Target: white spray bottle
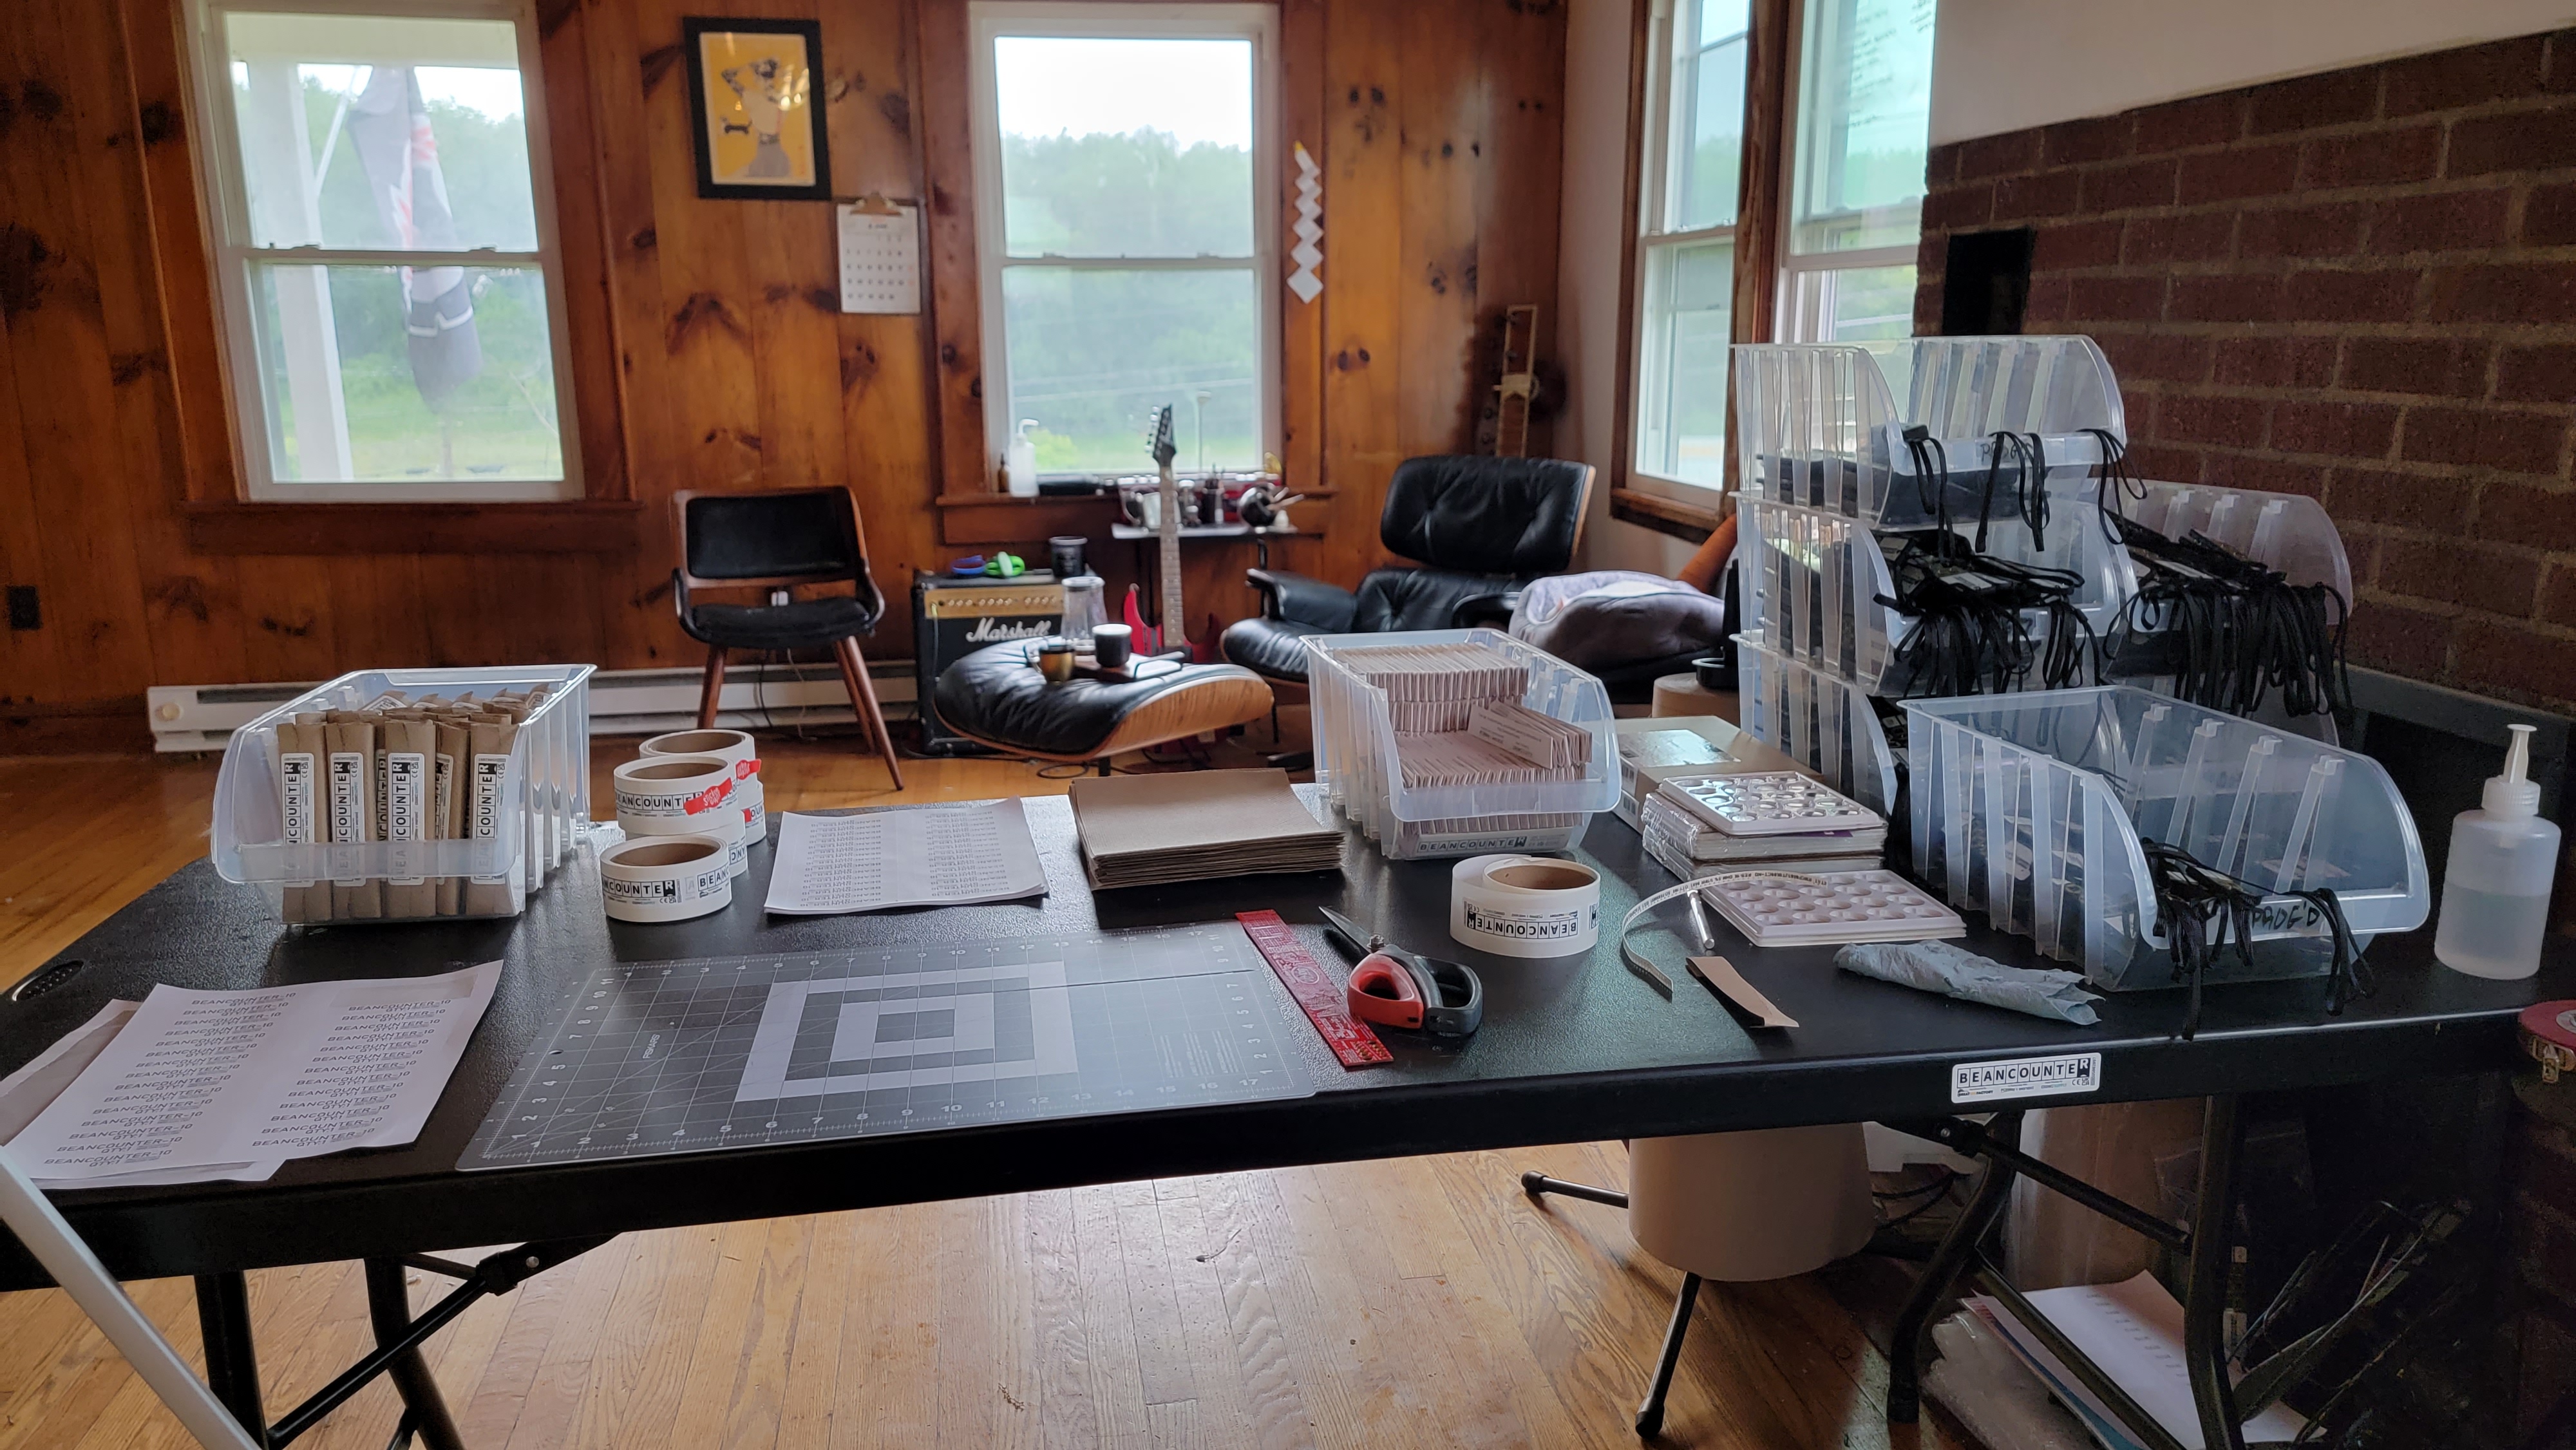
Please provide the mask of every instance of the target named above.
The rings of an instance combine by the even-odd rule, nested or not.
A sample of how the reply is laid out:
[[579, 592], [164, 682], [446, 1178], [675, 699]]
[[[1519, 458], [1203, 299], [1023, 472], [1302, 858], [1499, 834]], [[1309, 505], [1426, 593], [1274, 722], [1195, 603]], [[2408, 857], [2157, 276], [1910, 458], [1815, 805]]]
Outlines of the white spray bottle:
[[2537, 817], [2539, 785], [2527, 778], [2532, 725], [2514, 724], [2504, 773], [2485, 782], [2481, 809], [2459, 813], [2454, 822], [2435, 937], [2435, 955], [2442, 963], [2465, 974], [2492, 979], [2522, 979], [2536, 974], [2547, 923], [2549, 896], [2560, 850], [2560, 827]]
[[1037, 420], [1023, 419], [1018, 424], [1008, 444], [1006, 463], [1009, 494], [1022, 497], [1035, 497], [1039, 491], [1035, 441], [1029, 436], [1029, 430], [1037, 426]]

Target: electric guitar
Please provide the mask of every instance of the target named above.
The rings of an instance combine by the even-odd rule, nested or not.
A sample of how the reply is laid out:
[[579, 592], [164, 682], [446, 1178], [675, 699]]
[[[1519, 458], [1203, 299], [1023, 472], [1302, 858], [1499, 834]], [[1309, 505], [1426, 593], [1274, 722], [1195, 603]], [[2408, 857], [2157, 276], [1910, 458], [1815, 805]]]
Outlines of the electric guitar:
[[1158, 502], [1158, 530], [1160, 551], [1159, 626], [1145, 626], [1138, 605], [1138, 590], [1131, 585], [1124, 611], [1139, 654], [1187, 648], [1199, 663], [1213, 660], [1213, 627], [1207, 645], [1189, 640], [1186, 632], [1181, 567], [1181, 511], [1178, 487], [1172, 465], [1176, 454], [1171, 406], [1160, 409], [1148, 444], [1159, 471]]

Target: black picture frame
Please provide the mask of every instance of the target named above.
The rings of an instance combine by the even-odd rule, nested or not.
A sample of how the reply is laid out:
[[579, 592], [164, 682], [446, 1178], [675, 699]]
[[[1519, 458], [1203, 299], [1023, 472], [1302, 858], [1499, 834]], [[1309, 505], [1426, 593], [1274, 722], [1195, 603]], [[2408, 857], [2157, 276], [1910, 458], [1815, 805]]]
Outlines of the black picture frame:
[[[825, 104], [819, 21], [690, 16], [682, 18], [682, 37], [689, 79], [689, 104], [699, 197], [704, 199], [830, 201], [832, 196]], [[786, 36], [801, 40], [810, 83], [803, 115], [810, 130], [811, 182], [747, 179], [747, 172], [717, 178], [715, 126], [727, 123], [710, 113], [705, 38], [711, 35]]]

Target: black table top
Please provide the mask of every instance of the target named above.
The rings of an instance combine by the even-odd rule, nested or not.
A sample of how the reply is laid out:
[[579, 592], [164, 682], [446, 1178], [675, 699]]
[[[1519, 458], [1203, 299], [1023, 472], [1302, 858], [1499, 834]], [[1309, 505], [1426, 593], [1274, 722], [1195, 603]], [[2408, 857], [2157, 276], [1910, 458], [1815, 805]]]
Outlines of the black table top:
[[[203, 860], [178, 872], [61, 954], [85, 965], [62, 985], [27, 1002], [0, 1001], [0, 1072], [17, 1067], [113, 997], [140, 998], [156, 981], [207, 989], [430, 972], [498, 957], [508, 962], [489, 1012], [419, 1140], [409, 1147], [291, 1161], [270, 1182], [67, 1192], [57, 1202], [120, 1277], [206, 1272], [1294, 1164], [1562, 1142], [1933, 1115], [1947, 1111], [1953, 1063], [2073, 1050], [2102, 1053], [2101, 1090], [2057, 1103], [2149, 1099], [2497, 1069], [2513, 1062], [2513, 1017], [2529, 1002], [2576, 996], [2576, 958], [2560, 955], [2530, 982], [2481, 982], [2433, 963], [2428, 929], [2373, 944], [2378, 993], [2329, 1018], [2322, 980], [2213, 987], [2196, 1041], [2180, 1042], [2181, 992], [2128, 993], [2105, 1000], [2099, 1025], [2079, 1028], [1939, 998], [1832, 970], [1830, 949], [1755, 950], [1719, 921], [1720, 950], [1801, 1027], [1752, 1034], [1679, 966], [1680, 940], [1642, 927], [1637, 939], [1676, 979], [1671, 1001], [1620, 965], [1610, 929], [1640, 894], [1672, 884], [1625, 824], [1599, 815], [1577, 854], [1604, 870], [1604, 942], [1586, 958], [1522, 962], [1469, 951], [1447, 938], [1448, 862], [1391, 862], [1353, 833], [1339, 875], [1250, 878], [1094, 894], [1084, 886], [1067, 802], [1035, 797], [1025, 805], [1053, 890], [1040, 901], [830, 917], [765, 917], [769, 850], [758, 851], [729, 911], [694, 922], [647, 927], [606, 921], [587, 856], [569, 864], [516, 921], [291, 930], [278, 925], [252, 890], [223, 882]], [[1391, 941], [1475, 964], [1487, 982], [1484, 1028], [1461, 1047], [1386, 1033], [1396, 1061], [1352, 1072], [1339, 1067], [1275, 979], [1276, 1006], [1320, 1091], [1306, 1099], [1045, 1121], [629, 1160], [460, 1174], [457, 1161], [526, 1047], [552, 1025], [564, 992], [603, 962], [908, 945], [1227, 920], [1240, 910], [1277, 909], [1327, 965], [1341, 960], [1323, 936], [1323, 905], [1371, 923]], [[1974, 916], [1967, 946], [2011, 963], [2038, 964], [2028, 942], [1987, 932]], [[43, 1281], [15, 1243], [0, 1244], [0, 1289]]]

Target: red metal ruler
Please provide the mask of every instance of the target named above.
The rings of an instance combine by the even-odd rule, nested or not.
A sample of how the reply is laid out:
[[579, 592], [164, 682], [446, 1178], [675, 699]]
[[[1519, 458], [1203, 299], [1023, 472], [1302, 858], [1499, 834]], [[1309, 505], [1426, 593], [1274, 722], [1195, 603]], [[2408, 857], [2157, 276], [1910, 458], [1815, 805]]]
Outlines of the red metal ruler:
[[1370, 1028], [1348, 1015], [1346, 983], [1317, 962], [1290, 928], [1273, 910], [1237, 913], [1240, 924], [1340, 1062], [1348, 1069], [1393, 1061], [1391, 1053]]

